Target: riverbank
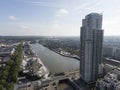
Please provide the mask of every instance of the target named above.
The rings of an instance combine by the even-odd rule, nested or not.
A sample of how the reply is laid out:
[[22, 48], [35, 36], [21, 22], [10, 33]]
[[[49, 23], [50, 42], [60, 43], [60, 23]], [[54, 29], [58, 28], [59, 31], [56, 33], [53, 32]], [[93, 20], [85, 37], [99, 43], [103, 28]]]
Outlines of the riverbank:
[[[80, 60], [80, 57], [76, 55], [65, 54], [60, 52], [64, 52], [64, 51], [57, 51], [57, 50], [53, 50], [54, 52], [58, 53], [60, 55], [65, 57], [74, 58], [78, 60]], [[65, 52], [65, 53], [68, 53], [68, 52]], [[51, 49], [52, 50], [52, 49]]]
[[73, 58], [79, 60], [80, 60], [80, 57], [76, 55], [72, 55], [71, 53], [66, 51], [61, 48], [54, 49], [50, 48], [46, 45], [42, 45], [48, 48], [58, 54], [65, 57]]
[[[49, 79], [49, 77], [50, 71], [48, 69], [41, 60], [39, 56], [38, 58], [38, 56], [34, 50], [33, 50], [31, 46], [30, 47], [31, 50], [37, 58], [39, 64], [40, 63], [42, 65], [41, 70], [44, 70], [44, 75], [45, 79]], [[42, 71], [38, 72], [41, 73], [41, 72]]]
[[25, 72], [27, 75], [27, 73], [31, 76], [37, 76], [44, 79], [48, 79], [49, 77], [49, 71], [45, 65], [43, 63], [36, 53], [32, 48], [29, 43], [25, 43], [24, 46], [23, 59], [21, 64], [21, 68], [24, 74]]

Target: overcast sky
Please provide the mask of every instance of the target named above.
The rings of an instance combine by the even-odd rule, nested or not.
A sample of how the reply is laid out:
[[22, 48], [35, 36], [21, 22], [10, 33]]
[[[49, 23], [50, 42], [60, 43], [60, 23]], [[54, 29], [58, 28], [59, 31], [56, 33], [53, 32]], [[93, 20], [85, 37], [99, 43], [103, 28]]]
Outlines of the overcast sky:
[[103, 13], [103, 23], [104, 35], [106, 36], [120, 35], [120, 0], [1, 0], [0, 5], [0, 35], [28, 35], [47, 36], [79, 36], [80, 34], [80, 29], [82, 21], [82, 20], [85, 16], [86, 15], [92, 12]]

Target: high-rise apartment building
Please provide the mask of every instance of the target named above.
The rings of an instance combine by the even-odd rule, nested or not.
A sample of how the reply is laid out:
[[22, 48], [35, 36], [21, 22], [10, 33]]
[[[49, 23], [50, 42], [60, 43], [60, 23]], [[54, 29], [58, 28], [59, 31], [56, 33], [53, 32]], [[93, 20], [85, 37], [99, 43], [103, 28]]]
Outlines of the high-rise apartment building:
[[80, 50], [80, 74], [82, 79], [88, 83], [93, 82], [97, 79], [99, 72], [100, 67], [102, 60], [102, 49], [103, 37], [102, 22], [102, 15], [97, 13], [90, 13], [92, 14], [88, 14], [82, 22], [81, 32], [81, 36], [80, 41], [81, 41]]

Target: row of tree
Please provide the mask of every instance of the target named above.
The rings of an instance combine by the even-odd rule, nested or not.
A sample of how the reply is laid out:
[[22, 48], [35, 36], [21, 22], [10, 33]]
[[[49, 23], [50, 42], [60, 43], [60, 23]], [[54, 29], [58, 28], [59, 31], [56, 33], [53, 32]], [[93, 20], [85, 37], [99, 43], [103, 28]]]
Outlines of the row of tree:
[[7, 63], [0, 77], [0, 90], [14, 90], [14, 84], [17, 80], [18, 76], [18, 73], [20, 69], [20, 65], [22, 57], [22, 46], [23, 45], [19, 44], [16, 49], [14, 54], [13, 54], [11, 58]]

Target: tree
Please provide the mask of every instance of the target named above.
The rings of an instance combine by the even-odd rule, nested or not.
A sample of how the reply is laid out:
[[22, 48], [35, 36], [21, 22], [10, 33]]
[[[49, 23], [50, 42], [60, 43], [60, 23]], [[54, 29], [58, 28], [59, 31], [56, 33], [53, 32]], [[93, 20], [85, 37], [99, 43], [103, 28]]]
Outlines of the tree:
[[3, 86], [3, 85], [0, 84], [0, 90], [6, 90]]
[[[1, 80], [0, 81], [0, 85], [3, 85], [4, 86], [6, 82], [7, 81], [3, 79]], [[1, 90], [1, 89], [0, 88], [0, 90]]]
[[12, 82], [8, 84], [7, 89], [8, 90], [14, 90], [14, 83]]
[[7, 65], [11, 66], [12, 65], [14, 61], [13, 60], [9, 60], [7, 64]]
[[12, 81], [15, 82], [17, 81], [18, 76], [18, 72], [14, 72], [11, 78]]

